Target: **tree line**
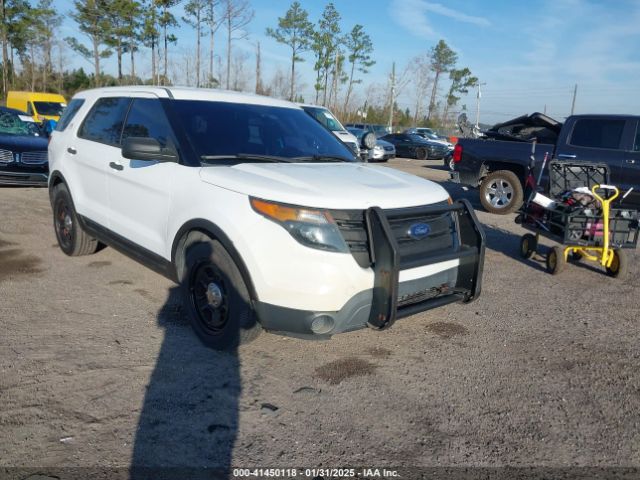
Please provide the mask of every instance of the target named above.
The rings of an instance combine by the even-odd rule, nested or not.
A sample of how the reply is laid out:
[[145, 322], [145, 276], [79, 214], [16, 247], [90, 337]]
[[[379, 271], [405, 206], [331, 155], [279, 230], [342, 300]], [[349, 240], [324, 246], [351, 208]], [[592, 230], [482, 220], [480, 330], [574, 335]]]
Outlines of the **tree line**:
[[[177, 82], [169, 67], [175, 61], [174, 46], [178, 43], [177, 29], [182, 26], [190, 27], [195, 34], [195, 47], [181, 70], [188, 76], [188, 82], [198, 87], [222, 87], [326, 105], [347, 121], [365, 118], [367, 122], [386, 123], [392, 108], [395, 124], [436, 124], [446, 120], [462, 96], [479, 81], [467, 68], [457, 68], [457, 55], [443, 40], [423, 54], [409, 60], [399, 75], [382, 82], [363, 83], [374, 64], [374, 43], [362, 24], [356, 24], [344, 32], [341, 16], [333, 3], [328, 3], [317, 20], [313, 21], [299, 2], [295, 1], [265, 34], [288, 48], [290, 63], [288, 74], [277, 68], [270, 81], [263, 78], [260, 42], [255, 42], [255, 67], [246, 69], [247, 54], [234, 52], [234, 42], [248, 37], [248, 27], [255, 14], [248, 0], [74, 0], [72, 10], [68, 13], [82, 35], [61, 38], [60, 29], [64, 13], [56, 11], [51, 0], [0, 0], [2, 55], [2, 94], [12, 89], [55, 91], [69, 95], [80, 89], [96, 86], [138, 84], [169, 85]], [[86, 59], [94, 72], [86, 73], [83, 69], [67, 70], [69, 51]], [[136, 69], [136, 59], [143, 48], [150, 59], [150, 74], [140, 76]], [[313, 82], [311, 96], [300, 72], [301, 64], [310, 60]], [[103, 61], [115, 56], [116, 71], [111, 74], [103, 72]], [[226, 39], [226, 52], [217, 55], [216, 40], [221, 33]], [[400, 109], [397, 98], [411, 99], [411, 105]], [[183, 15], [178, 19], [174, 12], [181, 3]], [[446, 94], [438, 94], [446, 82]], [[255, 86], [246, 80], [255, 77]]]

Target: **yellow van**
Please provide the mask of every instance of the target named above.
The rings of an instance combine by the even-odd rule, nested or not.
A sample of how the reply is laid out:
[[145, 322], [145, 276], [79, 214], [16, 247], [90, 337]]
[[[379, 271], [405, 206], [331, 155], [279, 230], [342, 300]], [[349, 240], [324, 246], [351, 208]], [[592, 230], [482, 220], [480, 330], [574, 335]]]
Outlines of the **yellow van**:
[[6, 106], [12, 108], [26, 112], [28, 115], [33, 116], [36, 121], [41, 122], [48, 120], [53, 120], [58, 121], [63, 110], [66, 106], [66, 100], [62, 95], [53, 93], [46, 93], [22, 91], [8, 91]]

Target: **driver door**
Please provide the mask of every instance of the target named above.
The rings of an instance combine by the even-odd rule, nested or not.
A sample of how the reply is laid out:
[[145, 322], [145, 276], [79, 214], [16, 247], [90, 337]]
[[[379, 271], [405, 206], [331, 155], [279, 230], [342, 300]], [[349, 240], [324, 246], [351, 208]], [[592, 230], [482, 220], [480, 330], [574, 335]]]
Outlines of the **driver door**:
[[[119, 150], [117, 157], [109, 164], [108, 179], [110, 226], [113, 232], [154, 253], [162, 256], [165, 252], [168, 213], [172, 195], [172, 179], [176, 177], [175, 170], [182, 167], [177, 162], [165, 162], [125, 159]], [[122, 141], [129, 136], [154, 138], [164, 145], [173, 141], [173, 134], [160, 100], [155, 95], [143, 98], [134, 98], [123, 127]]]

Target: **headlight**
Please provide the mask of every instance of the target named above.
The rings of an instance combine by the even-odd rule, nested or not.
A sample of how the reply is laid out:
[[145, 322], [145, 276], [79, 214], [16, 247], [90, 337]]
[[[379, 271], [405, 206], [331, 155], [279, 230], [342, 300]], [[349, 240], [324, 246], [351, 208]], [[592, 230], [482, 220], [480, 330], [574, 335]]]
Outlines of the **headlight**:
[[348, 253], [349, 249], [344, 240], [334, 220], [328, 211], [311, 209], [281, 204], [250, 197], [251, 207], [258, 213], [282, 226], [301, 244], [313, 248], [335, 252]]
[[378, 145], [377, 145], [374, 147], [374, 151], [379, 153], [383, 153], [384, 152], [384, 148], [382, 146]]

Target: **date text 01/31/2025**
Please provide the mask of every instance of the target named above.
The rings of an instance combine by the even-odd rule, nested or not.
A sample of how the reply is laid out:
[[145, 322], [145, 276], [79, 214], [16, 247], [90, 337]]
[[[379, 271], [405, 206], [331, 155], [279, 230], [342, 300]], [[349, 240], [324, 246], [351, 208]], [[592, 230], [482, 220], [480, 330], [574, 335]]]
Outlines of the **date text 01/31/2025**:
[[290, 478], [331, 479], [336, 479], [359, 478], [365, 479], [370, 478], [390, 478], [399, 477], [399, 473], [395, 470], [381, 468], [363, 468], [359, 469], [351, 468], [308, 468], [304, 469], [288, 468], [235, 468], [232, 473], [234, 478], [250, 478], [261, 477], [281, 478], [285, 479]]

